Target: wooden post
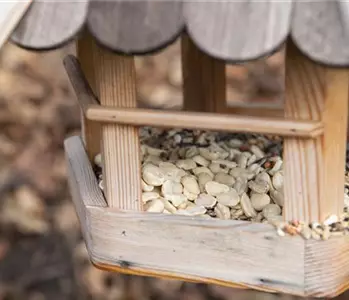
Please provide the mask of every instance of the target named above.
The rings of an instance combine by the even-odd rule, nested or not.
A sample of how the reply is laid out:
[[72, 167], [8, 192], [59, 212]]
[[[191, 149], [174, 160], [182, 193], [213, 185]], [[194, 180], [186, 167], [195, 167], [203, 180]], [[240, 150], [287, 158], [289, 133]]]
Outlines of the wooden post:
[[196, 47], [196, 46], [187, 34], [183, 34], [181, 42], [182, 71], [183, 73], [183, 109], [187, 111], [216, 112], [224, 113], [225, 108], [227, 107], [226, 100], [226, 85], [225, 62], [220, 60], [215, 59], [209, 56]]
[[307, 222], [322, 221], [333, 213], [337, 215], [343, 213], [344, 191], [344, 180], [346, 145], [346, 138], [348, 107], [348, 71], [344, 69], [339, 69], [321, 66], [309, 60], [290, 42], [287, 46], [286, 55], [286, 82], [285, 117], [302, 120], [322, 120], [324, 124], [324, 134], [316, 139], [302, 140], [295, 138], [287, 138], [284, 142], [284, 187], [285, 199], [284, 216], [286, 220], [299, 220]]
[[[87, 80], [93, 91], [96, 95], [95, 68], [94, 70], [93, 55], [94, 47], [96, 47], [95, 43], [91, 35], [86, 32], [77, 42], [77, 56]], [[92, 162], [95, 156], [100, 153], [101, 127], [99, 123], [91, 120], [87, 120], [81, 112], [81, 125], [82, 135], [85, 145], [86, 150], [88, 154], [90, 161]]]
[[[102, 142], [103, 172], [105, 195], [108, 203], [110, 207], [115, 207], [126, 210], [141, 210], [141, 174], [140, 153], [139, 134], [138, 127], [128, 126], [129, 125], [102, 124]], [[120, 56], [98, 47], [95, 52], [94, 59], [97, 79], [96, 84], [101, 105], [119, 107], [136, 107], [136, 77], [133, 57], [125, 56]]]

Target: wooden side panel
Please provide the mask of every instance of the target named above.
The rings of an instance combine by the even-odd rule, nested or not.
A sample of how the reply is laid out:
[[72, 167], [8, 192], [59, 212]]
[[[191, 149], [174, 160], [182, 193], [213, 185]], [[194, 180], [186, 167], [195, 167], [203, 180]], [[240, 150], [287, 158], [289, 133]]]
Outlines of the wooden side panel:
[[[81, 64], [81, 68], [88, 82], [89, 86], [87, 89], [91, 88], [91, 91], [88, 91], [88, 94], [97, 93], [96, 84], [96, 72], [94, 64], [94, 50], [96, 46], [95, 42], [92, 37], [89, 33], [85, 32], [85, 33], [77, 42], [77, 56]], [[87, 120], [83, 113], [81, 115], [81, 124], [83, 137], [90, 160], [92, 161], [97, 154], [101, 152], [101, 127], [99, 123], [93, 121]]]
[[81, 0], [77, 1], [34, 1], [12, 35], [12, 40], [24, 47], [30, 48], [49, 49], [59, 46], [64, 43], [73, 38], [83, 25], [87, 14], [88, 4], [88, 0]]
[[[344, 236], [346, 237], [335, 238], [325, 241], [318, 241], [310, 240], [306, 242], [305, 254], [305, 294], [310, 297], [335, 297], [349, 288], [349, 261], [348, 257], [349, 249], [349, 236]], [[343, 295], [343, 300], [347, 298], [348, 295]]]
[[333, 69], [317, 65], [302, 55], [293, 44], [289, 43], [287, 48], [286, 71], [286, 87], [285, 114], [286, 118], [305, 120], [321, 120], [324, 125], [324, 136], [311, 140], [301, 140], [294, 138], [289, 138], [284, 141], [284, 184], [285, 200], [284, 213], [287, 220], [295, 219], [307, 222], [322, 221], [331, 214], [340, 215], [343, 211], [343, 194], [345, 163], [348, 104], [348, 71], [344, 69]]
[[[92, 260], [97, 266], [126, 273], [156, 276], [168, 276], [186, 280], [196, 280], [233, 286], [243, 286], [268, 291], [281, 291], [302, 295], [304, 280], [304, 240], [299, 237], [278, 237], [272, 225], [260, 224], [253, 224], [241, 221], [205, 220], [200, 218], [136, 212], [121, 212], [114, 208], [105, 208], [106, 204], [99, 189], [80, 137], [71, 137], [65, 141], [66, 156], [69, 163], [69, 178], [74, 201], [82, 223], [82, 229], [89, 238], [87, 242]], [[80, 211], [86, 212], [85, 216]]]
[[226, 106], [226, 85], [225, 62], [221, 61], [209, 56], [196, 47], [195, 45], [187, 34], [182, 34], [181, 47], [182, 68], [183, 76], [183, 110], [188, 111], [217, 112], [224, 113]]
[[162, 47], [173, 41], [179, 34], [184, 26], [182, 15], [182, 1], [122, 1], [118, 0], [112, 1], [99, 1], [91, 0], [88, 19], [88, 28], [98, 41], [111, 48], [128, 54], [145, 53]]
[[256, 58], [271, 52], [285, 40], [289, 32], [289, 28], [291, 19], [292, 0], [278, 1], [263, 1], [246, 0], [242, 1], [187, 1], [184, 5], [184, 14], [187, 27], [190, 35], [199, 48], [200, 48], [212, 56], [228, 60], [247, 60]]
[[[123, 209], [138, 210], [142, 210], [141, 193], [141, 166], [140, 155], [139, 132], [137, 127], [125, 125], [107, 124], [102, 124], [102, 148], [104, 189], [107, 201], [109, 206]], [[133, 57], [120, 56], [98, 47], [95, 52], [94, 59], [97, 81], [96, 83], [101, 105], [115, 107], [137, 107], [136, 94], [136, 77]]]
[[[90, 249], [92, 244], [92, 239], [88, 225], [86, 213], [86, 205], [97, 205], [100, 207], [106, 207], [107, 205], [100, 189], [98, 185], [96, 177], [93, 171], [81, 138], [77, 136], [73, 136], [66, 139], [64, 143], [64, 148], [65, 148], [68, 173], [68, 181], [74, 204], [80, 223], [85, 242], [90, 255], [91, 255]], [[84, 178], [83, 182], [78, 178]]]
[[295, 1], [294, 8], [294, 16], [292, 22], [292, 37], [299, 48], [307, 55], [314, 60], [324, 63], [334, 65], [349, 65], [349, 2], [345, 1], [326, 1]]

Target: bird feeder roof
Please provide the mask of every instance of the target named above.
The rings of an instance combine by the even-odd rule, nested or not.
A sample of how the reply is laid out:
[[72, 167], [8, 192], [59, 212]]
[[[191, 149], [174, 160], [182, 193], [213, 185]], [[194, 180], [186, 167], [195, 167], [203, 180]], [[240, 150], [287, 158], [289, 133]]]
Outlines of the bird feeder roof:
[[282, 1], [267, 0], [263, 1], [251, 0], [232, 1], [166, 0], [61, 0], [43, 1], [35, 0], [11, 36], [11, 40], [23, 47], [37, 50], [54, 49], [73, 39], [86, 27], [98, 42], [111, 50], [132, 55], [151, 53], [166, 46], [172, 42], [185, 30], [200, 49], [214, 57], [230, 61], [244, 61], [257, 58], [273, 52], [290, 36], [302, 52], [317, 62], [340, 66], [349, 65], [349, 3], [337, 0], [299, 1], [286, 0]]

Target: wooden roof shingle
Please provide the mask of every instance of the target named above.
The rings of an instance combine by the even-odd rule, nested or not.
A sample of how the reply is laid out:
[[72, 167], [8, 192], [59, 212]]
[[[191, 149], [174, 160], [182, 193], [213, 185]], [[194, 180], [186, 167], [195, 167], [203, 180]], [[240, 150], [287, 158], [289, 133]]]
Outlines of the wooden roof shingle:
[[232, 61], [244, 61], [254, 59], [273, 52], [290, 36], [301, 50], [312, 59], [322, 63], [343, 66], [349, 65], [349, 2], [341, 0], [320, 0], [306, 1], [286, 0], [282, 1], [266, 0], [215, 1], [187, 0], [55, 0], [49, 1], [35, 0], [13, 33], [11, 39], [22, 47], [34, 49], [53, 49], [73, 39], [86, 26], [99, 43], [112, 50], [127, 54], [147, 54], [164, 47], [176, 39], [183, 30], [187, 31], [197, 46], [207, 53], [217, 58]]

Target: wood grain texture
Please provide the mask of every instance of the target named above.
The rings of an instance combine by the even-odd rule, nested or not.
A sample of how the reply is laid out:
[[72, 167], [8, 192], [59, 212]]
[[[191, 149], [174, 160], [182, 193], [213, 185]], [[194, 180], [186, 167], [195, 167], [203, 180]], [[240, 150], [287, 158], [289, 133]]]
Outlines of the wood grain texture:
[[[349, 261], [348, 257], [349, 249], [349, 236], [345, 236], [340, 238], [335, 238], [325, 241], [318, 241], [310, 240], [306, 242], [305, 251], [305, 294], [314, 297], [335, 297], [346, 291], [349, 287]], [[348, 298], [344, 295], [343, 295], [343, 300]]]
[[348, 265], [349, 236], [338, 237], [325, 241], [304, 240], [299, 237], [279, 237], [271, 225], [229, 220], [205, 220], [198, 217], [191, 217], [124, 211], [108, 207], [98, 187], [97, 182], [80, 137], [75, 136], [67, 139], [65, 145], [71, 191], [81, 224], [90, 257], [94, 265], [102, 269], [128, 274], [176, 279], [188, 281], [196, 281], [235, 287], [251, 288], [271, 292], [278, 292], [310, 297], [333, 297], [345, 291], [348, 287], [349, 270]]
[[214, 57], [229, 60], [251, 60], [271, 52], [276, 48], [285, 40], [289, 32], [291, 18], [292, 0], [278, 1], [265, 1], [245, 0], [243, 1], [184, 1], [184, 15], [188, 32], [195, 43], [203, 50]]
[[313, 121], [296, 121], [265, 117], [251, 117], [235, 115], [208, 113], [192, 112], [170, 111], [160, 111], [156, 109], [124, 108], [119, 108], [105, 107], [97, 105], [90, 105], [85, 112], [87, 119], [102, 122], [138, 126], [150, 126], [170, 128], [182, 128], [206, 130], [216, 130], [220, 131], [271, 134], [283, 136], [296, 136], [302, 138], [315, 138], [323, 133], [323, 127], [321, 122]]
[[188, 111], [215, 112], [224, 112], [224, 108], [226, 107], [226, 82], [225, 63], [209, 56], [196, 47], [195, 45], [187, 34], [183, 34], [181, 41], [181, 52], [183, 80], [183, 110]]
[[[87, 108], [88, 104], [97, 104], [98, 102], [94, 93], [96, 90], [95, 72], [93, 54], [96, 46], [91, 36], [85, 33], [77, 42], [77, 54], [81, 63], [73, 56], [69, 56], [64, 59], [64, 64], [70, 80], [76, 94], [81, 110], [81, 126], [84, 142], [91, 162], [97, 154], [101, 152], [100, 142], [101, 144], [101, 125], [97, 122], [87, 120], [84, 114], [84, 110]], [[92, 89], [93, 86], [94, 92]]]
[[295, 1], [294, 6], [294, 16], [292, 22], [292, 37], [300, 49], [311, 58], [320, 62], [333, 65], [349, 65], [349, 2], [336, 0], [335, 1], [324, 0], [320, 1]]
[[12, 33], [12, 32], [16, 27], [27, 10], [32, 2], [32, 0], [11, 0], [13, 1], [0, 2], [0, 49], [7, 40], [8, 38]]
[[[79, 218], [83, 236], [90, 256], [92, 255], [90, 250], [92, 242], [92, 238], [86, 214], [86, 207], [89, 205], [98, 205], [98, 207], [106, 207], [107, 205], [98, 184], [97, 179], [94, 173], [82, 140], [79, 136], [73, 136], [66, 139], [64, 143], [68, 173], [68, 182], [72, 196], [76, 212]], [[78, 174], [83, 174], [84, 178], [83, 182], [80, 182]]]
[[110, 1], [99, 1], [91, 0], [90, 5], [87, 23], [90, 31], [100, 43], [108, 47], [121, 52], [129, 54], [144, 53], [149, 52], [162, 47], [173, 41], [180, 33], [184, 26], [182, 10], [182, 1], [154, 1], [150, 0], [140, 1], [124, 1], [120, 0]]
[[307, 222], [316, 221], [322, 221], [331, 214], [340, 215], [343, 211], [343, 195], [347, 121], [348, 107], [348, 70], [334, 69], [318, 66], [301, 54], [297, 48], [290, 42], [287, 49], [286, 68], [286, 82], [285, 117], [290, 119], [322, 121], [324, 125], [324, 136], [311, 140], [302, 140], [290, 138], [284, 140], [284, 186], [285, 198], [284, 215], [287, 220], [295, 219]]
[[[123, 209], [138, 210], [142, 210], [141, 193], [141, 169], [139, 135], [138, 128], [126, 125], [108, 124], [102, 124], [102, 146], [104, 189], [107, 201], [109, 206]], [[96, 48], [94, 59], [95, 69], [96, 67], [97, 88], [101, 105], [109, 106], [117, 108], [130, 107], [137, 107], [136, 94], [136, 77], [133, 57], [119, 56], [100, 48]]]
[[22, 46], [29, 48], [50, 49], [61, 45], [74, 37], [77, 32], [81, 29], [84, 24], [87, 13], [88, 5], [88, 0], [80, 0], [78, 1], [34, 1], [12, 35], [11, 39]]

